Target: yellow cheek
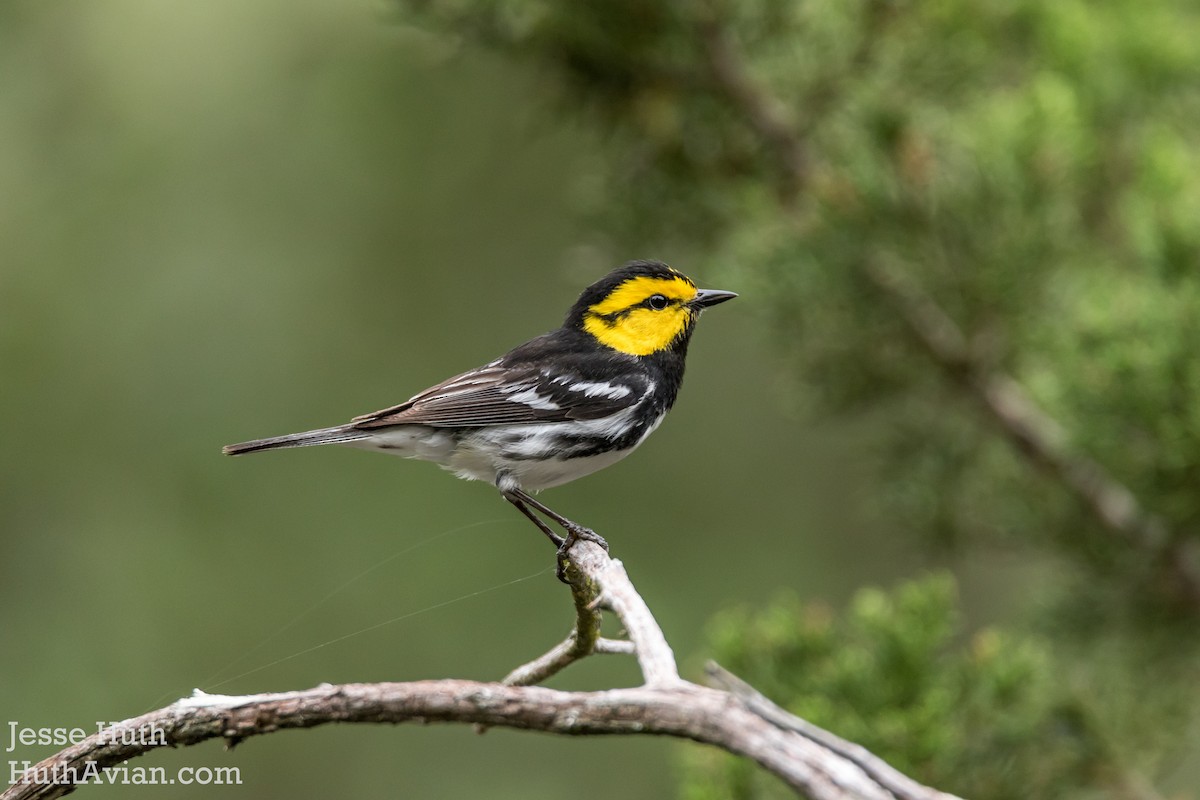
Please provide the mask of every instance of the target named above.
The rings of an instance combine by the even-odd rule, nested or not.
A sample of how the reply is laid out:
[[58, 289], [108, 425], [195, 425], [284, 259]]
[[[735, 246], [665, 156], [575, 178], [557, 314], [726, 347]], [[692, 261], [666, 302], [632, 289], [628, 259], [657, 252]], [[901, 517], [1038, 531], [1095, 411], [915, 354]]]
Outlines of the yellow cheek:
[[616, 350], [633, 355], [644, 356], [668, 347], [685, 329], [691, 312], [681, 307], [673, 307], [660, 311], [643, 308], [635, 309], [617, 319], [611, 324], [602, 318], [589, 314], [584, 321], [584, 329], [602, 343]]

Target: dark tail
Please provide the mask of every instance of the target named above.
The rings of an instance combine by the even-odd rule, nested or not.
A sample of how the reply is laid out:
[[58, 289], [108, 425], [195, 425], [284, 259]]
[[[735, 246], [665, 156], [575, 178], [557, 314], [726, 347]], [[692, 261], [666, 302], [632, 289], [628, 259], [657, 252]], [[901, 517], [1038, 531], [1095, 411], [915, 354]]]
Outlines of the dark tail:
[[227, 455], [238, 455], [267, 450], [350, 442], [369, 437], [371, 432], [357, 429], [350, 425], [308, 431], [282, 436], [256, 440], [224, 446], [221, 451]]

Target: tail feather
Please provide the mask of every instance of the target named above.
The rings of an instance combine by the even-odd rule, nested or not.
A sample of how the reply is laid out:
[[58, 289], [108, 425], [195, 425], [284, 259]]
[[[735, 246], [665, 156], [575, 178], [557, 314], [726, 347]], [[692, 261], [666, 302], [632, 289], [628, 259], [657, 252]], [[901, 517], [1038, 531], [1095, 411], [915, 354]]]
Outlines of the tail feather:
[[240, 455], [259, 451], [350, 442], [369, 437], [371, 432], [354, 428], [351, 424], [336, 427], [313, 430], [281, 436], [256, 440], [223, 446], [222, 452], [227, 455]]

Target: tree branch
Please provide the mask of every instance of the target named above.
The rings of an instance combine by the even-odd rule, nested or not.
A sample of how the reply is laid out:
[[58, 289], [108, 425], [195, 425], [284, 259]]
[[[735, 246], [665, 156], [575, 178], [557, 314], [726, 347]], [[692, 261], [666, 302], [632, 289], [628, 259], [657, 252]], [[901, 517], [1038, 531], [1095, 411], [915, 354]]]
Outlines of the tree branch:
[[858, 766], [874, 781], [898, 800], [923, 800], [927, 798], [941, 798], [947, 800], [953, 796], [923, 786], [894, 768], [862, 746], [849, 742], [782, 709], [747, 683], [712, 661], [705, 666], [711, 682], [734, 695], [750, 710], [781, 728], [799, 733]]
[[1183, 543], [1170, 535], [1164, 522], [1143, 507], [1130, 489], [1111, 476], [1100, 463], [1072, 451], [1060, 424], [1039, 408], [1016, 379], [979, 363], [961, 330], [939, 306], [899, 270], [872, 263], [864, 273], [889, 298], [914, 337], [943, 372], [960, 386], [1009, 441], [1032, 463], [1066, 487], [1108, 534], [1141, 552], [1159, 565], [1171, 595], [1194, 612], [1200, 609], [1200, 576], [1182, 549]]
[[[1060, 424], [1038, 407], [1014, 378], [980, 364], [955, 322], [913, 281], [900, 270], [874, 264], [864, 269], [868, 279], [881, 289], [922, 347], [1032, 464], [1057, 480], [1111, 536], [1136, 548], [1155, 564], [1166, 581], [1166, 594], [1193, 613], [1200, 612], [1200, 567], [1189, 550], [1190, 540], [1172, 534], [1161, 519], [1142, 506], [1134, 492], [1113, 477], [1101, 464], [1071, 449]], [[734, 47], [724, 25], [710, 16], [699, 25], [699, 33], [715, 89], [743, 116], [751, 130], [768, 146], [774, 148], [790, 178], [783, 181], [785, 207], [792, 208], [808, 182], [809, 169], [804, 157], [806, 140], [786, 115], [783, 103], [752, 78], [743, 56]]]
[[565, 640], [540, 657], [516, 668], [501, 681], [504, 685], [519, 686], [536, 685], [546, 680], [571, 664], [590, 654], [612, 654], [635, 655], [635, 648], [630, 641], [597, 638], [589, 651], [583, 652], [577, 631], [573, 630]]
[[[576, 661], [597, 651], [600, 640], [601, 614], [598, 608], [599, 588], [595, 581], [589, 581], [573, 562], [568, 561], [563, 565], [567, 571], [575, 570], [575, 574], [567, 576], [576, 613], [576, 620], [574, 628], [565, 640], [540, 657], [511, 671], [502, 681], [507, 685], [523, 686], [537, 684], [549, 678]], [[626, 652], [634, 653], [633, 642], [623, 642], [627, 647]], [[577, 558], [586, 558], [585, 550], [581, 550]]]
[[[710, 744], [753, 759], [799, 792], [819, 800], [894, 800], [895, 796], [857, 765], [800, 733], [777, 727], [724, 692], [681, 682], [669, 687], [642, 687], [594, 692], [566, 692], [537, 687], [517, 687], [457, 680], [398, 683], [327, 685], [304, 691], [238, 696], [197, 694], [159, 710], [122, 722], [107, 732], [110, 744], [98, 733], [27, 770], [27, 778], [0, 795], [3, 800], [45, 800], [62, 796], [76, 788], [69, 781], [71, 774], [83, 774], [89, 761], [104, 769], [163, 746], [188, 746], [221, 737], [229, 744], [286, 729], [309, 728], [329, 723], [461, 722], [573, 735], [596, 734], [645, 734], [673, 736]], [[911, 798], [948, 798], [930, 790]]]
[[781, 168], [780, 194], [784, 205], [793, 205], [808, 178], [808, 159], [806, 141], [797, 134], [786, 105], [760, 87], [751, 77], [735, 47], [726, 25], [711, 11], [699, 18], [696, 29], [709, 72], [715, 85], [747, 119], [750, 126], [778, 156]]
[[[199, 691], [169, 706], [119, 723], [34, 765], [1, 796], [0, 800], [47, 800], [69, 794], [90, 770], [102, 770], [162, 747], [188, 746], [220, 737], [231, 746], [247, 738], [294, 728], [309, 728], [330, 723], [454, 722], [574, 735], [631, 734], [672, 736], [709, 744], [753, 760], [802, 795], [817, 800], [951, 800], [955, 798], [912, 782], [905, 784], [881, 760], [789, 714], [722, 672], [717, 674], [736, 691], [720, 691], [681, 680], [669, 645], [621, 564], [592, 542], [579, 540], [572, 548], [566, 570], [577, 612], [576, 629], [565, 642], [510, 674], [504, 683], [444, 680], [397, 683], [326, 685], [303, 691], [236, 696], [209, 695]], [[598, 652], [635, 653], [645, 680], [644, 686], [596, 692], [569, 692], [523, 685], [547, 676], [586, 655]], [[599, 607], [613, 610], [629, 634], [628, 642], [599, 638]]]

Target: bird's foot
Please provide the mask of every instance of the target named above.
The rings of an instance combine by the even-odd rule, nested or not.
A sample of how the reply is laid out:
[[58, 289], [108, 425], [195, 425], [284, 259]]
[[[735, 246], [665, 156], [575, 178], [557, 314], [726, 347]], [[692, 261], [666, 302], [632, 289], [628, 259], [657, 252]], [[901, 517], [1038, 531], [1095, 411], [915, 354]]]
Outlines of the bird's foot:
[[609, 551], [609, 546], [606, 540], [601, 536], [592, 530], [575, 524], [573, 527], [568, 528], [568, 535], [563, 545], [569, 547], [569, 543], [573, 544], [577, 540], [583, 540], [590, 541], [600, 546], [607, 554]]

